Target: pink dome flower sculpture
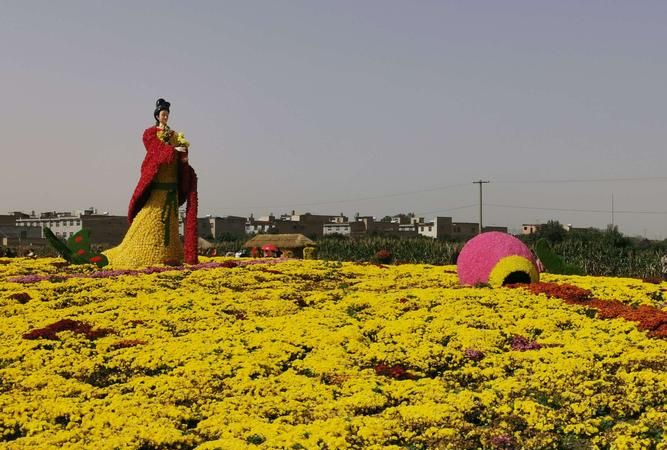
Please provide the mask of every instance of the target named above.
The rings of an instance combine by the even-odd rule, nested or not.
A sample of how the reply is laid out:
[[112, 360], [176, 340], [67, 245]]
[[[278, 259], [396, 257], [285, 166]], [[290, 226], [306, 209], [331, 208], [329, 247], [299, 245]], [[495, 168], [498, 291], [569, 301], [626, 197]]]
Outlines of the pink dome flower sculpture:
[[457, 262], [457, 271], [460, 284], [467, 285], [488, 284], [492, 286], [501, 286], [505, 284], [539, 282], [539, 275], [535, 257], [529, 248], [517, 238], [508, 234], [499, 232], [485, 232], [468, 241], [460, 252]]

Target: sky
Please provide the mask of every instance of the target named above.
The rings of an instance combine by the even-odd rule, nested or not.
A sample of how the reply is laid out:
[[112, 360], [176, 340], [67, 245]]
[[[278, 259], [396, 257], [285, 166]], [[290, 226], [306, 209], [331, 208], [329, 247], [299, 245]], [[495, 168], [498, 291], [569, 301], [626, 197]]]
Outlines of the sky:
[[518, 230], [522, 224], [556, 220], [577, 227], [616, 225], [625, 234], [667, 239], [667, 51], [667, 2], [594, 0], [416, 1], [371, 0], [195, 1], [38, 1], [0, 0], [0, 131], [3, 137], [0, 183], [0, 215], [12, 211], [73, 211], [90, 207], [124, 216], [145, 152], [140, 136], [153, 123], [152, 114], [157, 97], [171, 101], [170, 125], [191, 141], [190, 161], [199, 176], [200, 216], [299, 213], [384, 216], [412, 212], [427, 219], [446, 215], [461, 223], [479, 221], [479, 179], [483, 181], [483, 223]]

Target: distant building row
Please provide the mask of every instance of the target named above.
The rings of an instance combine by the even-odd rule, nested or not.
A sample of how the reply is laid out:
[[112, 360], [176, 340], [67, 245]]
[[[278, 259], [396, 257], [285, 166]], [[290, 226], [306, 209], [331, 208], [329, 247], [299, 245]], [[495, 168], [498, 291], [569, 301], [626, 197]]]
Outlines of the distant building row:
[[[539, 230], [544, 224], [522, 224], [522, 235], [530, 235], [538, 232]], [[563, 230], [568, 232], [573, 231], [571, 232], [580, 231], [587, 231], [595, 228], [590, 227], [577, 227], [579, 228], [574, 227], [570, 224], [562, 224]]]
[[[297, 214], [293, 212], [279, 217], [272, 215], [258, 218], [230, 217], [208, 217], [199, 219], [199, 231], [201, 238], [218, 239], [225, 234], [238, 235], [244, 234], [249, 235], [261, 233], [300, 234], [314, 238], [330, 235], [340, 235], [352, 237], [360, 237], [365, 235], [378, 234], [409, 237], [419, 235], [440, 239], [465, 240], [478, 234], [478, 223], [453, 222], [451, 217], [437, 217], [428, 222], [421, 218], [405, 215], [399, 215], [378, 221], [374, 217], [357, 215], [351, 220], [343, 215], [333, 215]], [[507, 227], [484, 227], [484, 231], [507, 231]]]
[[[340, 235], [354, 237], [377, 234], [409, 237], [418, 235], [439, 239], [466, 240], [478, 233], [478, 223], [454, 222], [451, 217], [437, 217], [430, 221], [426, 221], [422, 218], [403, 214], [378, 220], [371, 216], [356, 215], [352, 220], [343, 215], [334, 215], [296, 214], [293, 210], [292, 214], [284, 214], [278, 217], [271, 215], [256, 219], [252, 215], [248, 218], [235, 216], [219, 217], [209, 216], [198, 219], [199, 234], [202, 238], [212, 240], [230, 236], [238, 237], [262, 233], [301, 234], [314, 238], [330, 235]], [[37, 214], [33, 213], [14, 212], [8, 215], [0, 215], [0, 245], [8, 246], [35, 245], [45, 245], [44, 228], [48, 227], [60, 238], [67, 239], [83, 228], [90, 230], [92, 241], [96, 244], [105, 247], [116, 245], [121, 242], [128, 228], [128, 222], [126, 216], [113, 216], [106, 213], [99, 214], [95, 208], [71, 212], [48, 212]], [[507, 231], [507, 227], [485, 227], [484, 231]]]
[[110, 246], [120, 242], [128, 228], [127, 218], [123, 216], [113, 216], [106, 214], [98, 214], [94, 208], [73, 212], [48, 212], [37, 215], [33, 212], [29, 214], [18, 212], [14, 212], [8, 215], [0, 215], [0, 244], [13, 247], [22, 245], [39, 246], [47, 245], [44, 236], [44, 228], [49, 227], [56, 236], [65, 239], [70, 237], [83, 228], [88, 229], [91, 233], [92, 241], [99, 245]]

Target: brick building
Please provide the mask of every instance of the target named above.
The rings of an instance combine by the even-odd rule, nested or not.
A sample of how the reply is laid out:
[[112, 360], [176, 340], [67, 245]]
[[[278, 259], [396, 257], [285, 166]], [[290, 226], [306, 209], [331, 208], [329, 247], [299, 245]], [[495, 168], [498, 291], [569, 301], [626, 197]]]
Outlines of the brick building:
[[72, 212], [49, 212], [41, 213], [38, 217], [34, 214], [16, 219], [16, 226], [23, 229], [36, 228], [40, 229], [40, 237], [44, 238], [44, 228], [48, 227], [58, 238], [67, 239], [83, 228], [90, 230], [91, 242], [99, 246], [108, 247], [119, 244], [130, 226], [126, 216], [113, 216], [106, 214], [98, 214], [96, 209], [90, 208], [85, 210]]
[[[198, 233], [200, 237], [209, 240], [217, 240], [226, 235], [238, 237], [242, 237], [246, 235], [246, 226], [247, 220], [245, 217], [231, 216], [222, 217], [212, 216], [202, 218], [198, 218]], [[180, 228], [180, 232], [183, 236], [183, 224], [181, 221]]]

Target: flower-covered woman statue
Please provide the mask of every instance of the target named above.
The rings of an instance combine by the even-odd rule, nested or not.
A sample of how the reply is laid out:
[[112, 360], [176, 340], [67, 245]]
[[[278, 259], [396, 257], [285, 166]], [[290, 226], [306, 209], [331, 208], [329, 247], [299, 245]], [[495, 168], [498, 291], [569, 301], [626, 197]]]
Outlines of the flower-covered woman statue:
[[[170, 103], [158, 98], [154, 112], [156, 125], [145, 130], [143, 136], [146, 155], [141, 167], [141, 175], [129, 205], [128, 216], [130, 227], [121, 244], [103, 253], [113, 267], [132, 268], [161, 264], [197, 264], [197, 176], [188, 161], [189, 144], [182, 135], [171, 130], [167, 124], [170, 111]], [[180, 242], [178, 214], [179, 206], [187, 202], [184, 232], [184, 244]]]

